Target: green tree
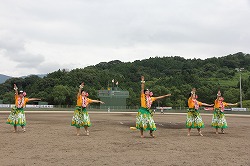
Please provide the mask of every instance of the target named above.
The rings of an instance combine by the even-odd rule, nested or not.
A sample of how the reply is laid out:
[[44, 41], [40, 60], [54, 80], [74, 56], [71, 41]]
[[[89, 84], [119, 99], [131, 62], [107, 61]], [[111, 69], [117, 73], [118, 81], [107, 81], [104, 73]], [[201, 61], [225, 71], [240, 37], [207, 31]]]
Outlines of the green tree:
[[15, 96], [14, 92], [6, 92], [3, 96], [3, 103], [8, 104], [14, 104], [15, 103], [15, 99], [14, 94]]
[[63, 105], [66, 104], [66, 99], [70, 94], [70, 92], [68, 86], [58, 85], [54, 87], [52, 93], [52, 95], [54, 99], [54, 103], [59, 105]]
[[224, 94], [222, 93], [223, 96], [225, 100], [225, 102], [234, 103], [239, 102], [239, 97], [240, 99], [239, 94], [239, 90], [235, 88], [230, 88], [224, 92]]

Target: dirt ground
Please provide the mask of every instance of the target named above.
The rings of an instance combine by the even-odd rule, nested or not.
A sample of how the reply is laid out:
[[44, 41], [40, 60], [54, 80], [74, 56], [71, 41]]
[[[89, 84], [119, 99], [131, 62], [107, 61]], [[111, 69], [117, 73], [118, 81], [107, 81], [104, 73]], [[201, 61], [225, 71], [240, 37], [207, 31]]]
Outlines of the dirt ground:
[[5, 123], [9, 113], [0, 113], [0, 165], [103, 165], [127, 165], [131, 166], [136, 165], [212, 165], [250, 165], [250, 116], [243, 116], [226, 115], [229, 128], [227, 129], [225, 134], [220, 134], [216, 135], [214, 130], [210, 126], [212, 115], [202, 115], [206, 127], [202, 130], [204, 137], [198, 136], [197, 130], [193, 129], [190, 137], [186, 136], [187, 132], [185, 125], [186, 114], [173, 115], [169, 114], [155, 114], [154, 119], [157, 125], [156, 138], [151, 138], [148, 133], [145, 133], [146, 138], [141, 138], [138, 130], [130, 130], [130, 126], [135, 126], [135, 113], [90, 113], [92, 125], [90, 129], [90, 136], [86, 136], [82, 128], [80, 136], [76, 136], [76, 128], [69, 125], [74, 112], [42, 113], [32, 113], [26, 112], [27, 125], [25, 134], [22, 132], [20, 127], [18, 133], [13, 133], [13, 127]]

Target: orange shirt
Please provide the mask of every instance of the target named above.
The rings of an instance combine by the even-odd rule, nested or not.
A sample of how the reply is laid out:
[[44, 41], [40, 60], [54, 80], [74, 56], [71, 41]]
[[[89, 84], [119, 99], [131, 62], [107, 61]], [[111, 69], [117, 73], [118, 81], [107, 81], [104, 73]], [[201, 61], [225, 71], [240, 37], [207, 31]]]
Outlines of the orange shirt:
[[[191, 108], [195, 108], [195, 103], [191, 97], [188, 99], [188, 107]], [[199, 106], [203, 105], [202, 104], [202, 102], [197, 101]]]
[[[82, 95], [79, 95], [77, 98], [77, 106], [82, 106]], [[87, 108], [88, 104], [92, 103], [92, 99], [87, 98], [86, 106]]]
[[[24, 107], [25, 107], [27, 102], [28, 102], [29, 98], [24, 97], [23, 102], [23, 104], [22, 102], [20, 107], [19, 105], [19, 108]], [[19, 95], [16, 94], [15, 97], [15, 105], [17, 108], [19, 103], [18, 102], [19, 98], [21, 101], [21, 97], [20, 99]]]
[[[216, 99], [214, 103], [214, 108], [220, 108], [221, 107], [220, 102], [220, 101]], [[228, 106], [228, 103], [224, 102], [222, 102], [224, 106], [224, 107]]]
[[[141, 107], [146, 108], [147, 108], [146, 97], [146, 95], [142, 93], [141, 96]], [[150, 97], [152, 102], [156, 100], [156, 98], [154, 97]]]

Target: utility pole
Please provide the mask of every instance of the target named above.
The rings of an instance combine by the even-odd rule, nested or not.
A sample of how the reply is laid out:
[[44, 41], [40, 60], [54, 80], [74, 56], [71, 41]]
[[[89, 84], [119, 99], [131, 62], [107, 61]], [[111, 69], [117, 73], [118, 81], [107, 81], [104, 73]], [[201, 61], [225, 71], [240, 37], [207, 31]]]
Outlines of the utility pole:
[[239, 73], [240, 71], [240, 82], [239, 80], [240, 86], [240, 106], [242, 109], [242, 91], [241, 78], [241, 71], [245, 69], [243, 68], [235, 68], [235, 71], [236, 69]]

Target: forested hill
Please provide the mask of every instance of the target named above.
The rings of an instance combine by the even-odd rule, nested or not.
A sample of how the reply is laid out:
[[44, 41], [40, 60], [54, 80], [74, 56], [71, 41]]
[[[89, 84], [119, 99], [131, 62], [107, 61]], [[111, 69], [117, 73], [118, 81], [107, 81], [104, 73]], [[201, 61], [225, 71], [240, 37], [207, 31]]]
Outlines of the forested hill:
[[[24, 78], [13, 78], [9, 79], [4, 83], [0, 85], [1, 98], [7, 103], [13, 100], [13, 84], [15, 83], [22, 89], [26, 91], [29, 97], [38, 97], [51, 104], [74, 105], [79, 84], [84, 81], [86, 85], [85, 88], [89, 93], [91, 98], [97, 98], [97, 90], [102, 89], [106, 89], [112, 86], [112, 79], [119, 83], [119, 87], [130, 92], [130, 97], [127, 102], [128, 106], [138, 106], [140, 103], [140, 79], [141, 75], [145, 75], [146, 87], [153, 91], [155, 96], [162, 95], [168, 93], [172, 94], [171, 98], [162, 99], [154, 105], [167, 106], [185, 106], [188, 95], [192, 87], [196, 87], [199, 98], [201, 102], [211, 103], [215, 100], [218, 89], [222, 91], [225, 101], [233, 103], [239, 101], [239, 83], [240, 73], [242, 74], [242, 87], [244, 104], [247, 104], [247, 100], [250, 100], [250, 54], [238, 53], [218, 58], [209, 58], [204, 60], [198, 59], [187, 59], [180, 57], [158, 57], [124, 63], [118, 60], [107, 62], [103, 62], [93, 66], [89, 66], [84, 68], [67, 71], [63, 69], [50, 73], [43, 78], [34, 75]], [[245, 68], [240, 72], [237, 71], [236, 68]]]

